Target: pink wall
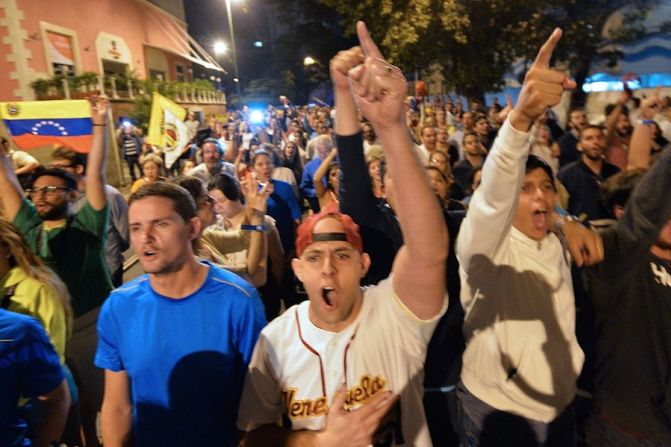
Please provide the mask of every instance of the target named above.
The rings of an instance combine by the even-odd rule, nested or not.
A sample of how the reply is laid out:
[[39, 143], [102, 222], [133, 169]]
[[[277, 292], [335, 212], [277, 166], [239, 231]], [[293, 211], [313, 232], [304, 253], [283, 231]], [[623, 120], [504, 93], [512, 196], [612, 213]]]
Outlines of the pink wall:
[[[91, 0], [85, 1], [51, 0], [47, 3], [43, 0], [17, 0], [18, 6], [25, 14], [24, 28], [29, 36], [40, 36], [40, 20], [72, 30], [77, 32], [80, 59], [82, 64], [81, 71], [99, 71], [98, 56], [96, 52], [95, 42], [98, 32], [106, 32], [124, 38], [131, 52], [135, 71], [141, 77], [146, 77], [146, 72], [143, 48], [143, 42], [166, 48], [176, 48], [175, 44], [157, 24], [153, 17], [167, 29], [174, 30], [176, 25], [183, 29], [182, 25], [177, 20], [167, 16], [159, 11], [136, 0]], [[40, 72], [47, 73], [46, 59], [41, 38], [28, 40], [25, 45], [33, 52], [33, 58], [29, 62], [31, 67]]]
[[[10, 74], [15, 71], [15, 64], [7, 61], [4, 56], [11, 51], [11, 47], [2, 43], [4, 38], [8, 35], [8, 29], [4, 27], [0, 27], [0, 101], [8, 100], [14, 98], [13, 91], [14, 89], [18, 88], [18, 82], [10, 78]], [[4, 18], [4, 9], [0, 8], [0, 18]]]

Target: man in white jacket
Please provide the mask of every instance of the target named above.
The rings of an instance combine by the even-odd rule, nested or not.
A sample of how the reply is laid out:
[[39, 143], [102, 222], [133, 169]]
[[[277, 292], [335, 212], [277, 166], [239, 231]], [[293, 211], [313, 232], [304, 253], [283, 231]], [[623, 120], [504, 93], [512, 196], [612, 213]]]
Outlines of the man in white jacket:
[[549, 68], [553, 50], [562, 35], [558, 28], [543, 46], [527, 75], [516, 107], [502, 127], [483, 168], [482, 183], [472, 198], [468, 214], [462, 225], [456, 247], [461, 270], [461, 300], [465, 313], [464, 332], [467, 343], [458, 395], [463, 425], [462, 442], [466, 445], [552, 445], [571, 446], [575, 444], [575, 432], [571, 404], [584, 357], [575, 336], [575, 311], [569, 258], [558, 237], [550, 232], [554, 217], [555, 191], [551, 168], [535, 156], [528, 157], [529, 147], [528, 130], [545, 109], [558, 103], [565, 89], [575, 88], [575, 83], [563, 73]]

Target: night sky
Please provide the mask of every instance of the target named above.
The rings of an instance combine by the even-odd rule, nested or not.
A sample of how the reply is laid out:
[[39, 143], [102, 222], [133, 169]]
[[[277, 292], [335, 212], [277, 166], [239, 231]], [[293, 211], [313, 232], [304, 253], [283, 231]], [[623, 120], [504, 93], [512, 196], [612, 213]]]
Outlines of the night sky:
[[[260, 76], [263, 60], [269, 56], [272, 44], [272, 34], [276, 25], [272, 24], [274, 16], [270, 8], [258, 0], [232, 0], [232, 6], [233, 24], [240, 77], [244, 84]], [[222, 40], [230, 46], [228, 23], [225, 4], [225, 0], [186, 0], [184, 4], [189, 33], [207, 51], [216, 58], [212, 47], [215, 41]], [[218, 61], [229, 73], [228, 78], [232, 78], [234, 71], [230, 48], [228, 53], [219, 57]], [[264, 47], [260, 49], [253, 45], [256, 40], [262, 40]]]

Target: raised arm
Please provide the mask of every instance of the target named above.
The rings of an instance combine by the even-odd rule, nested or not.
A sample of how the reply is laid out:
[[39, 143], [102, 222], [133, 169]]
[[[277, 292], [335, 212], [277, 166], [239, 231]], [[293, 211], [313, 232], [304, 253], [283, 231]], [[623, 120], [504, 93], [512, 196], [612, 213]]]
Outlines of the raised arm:
[[626, 92], [623, 92], [612, 111], [606, 118], [605, 125], [606, 145], [609, 146], [612, 144], [617, 132], [616, 133], [617, 123], [621, 114], [622, 114], [624, 103], [628, 102], [629, 96]]
[[549, 107], [556, 105], [560, 100], [565, 89], [575, 87], [575, 82], [569, 79], [564, 72], [552, 70], [549, 65], [553, 50], [561, 37], [561, 30], [556, 29], [540, 50], [536, 59], [527, 74], [517, 103], [503, 125], [483, 166], [481, 184], [471, 199], [467, 216], [460, 230], [456, 250], [462, 268], [467, 270], [472, 255], [480, 254], [491, 257], [510, 229], [517, 205], [521, 183], [524, 177], [524, 168], [529, 149], [528, 133], [534, 121]]
[[626, 273], [631, 267], [631, 259], [635, 259], [642, 252], [648, 251], [657, 238], [661, 229], [668, 221], [671, 214], [671, 202], [669, 198], [671, 194], [671, 150], [666, 150], [662, 156], [648, 171], [634, 189], [625, 208], [625, 212], [618, 221], [613, 232], [605, 232], [604, 237], [605, 254], [603, 262], [594, 267], [594, 272], [604, 278], [616, 278]]
[[654, 135], [654, 127], [644, 123], [646, 120], [652, 120], [655, 114], [659, 111], [661, 102], [658, 89], [654, 95], [642, 101], [641, 105], [640, 118], [644, 122], [636, 124], [630, 141], [630, 145], [628, 153], [628, 159], [627, 170], [640, 169], [646, 169], [650, 167], [651, 159], [651, 152]]
[[[268, 246], [266, 229], [252, 231], [247, 258], [247, 272], [253, 281], [253, 285], [257, 287], [261, 286], [266, 283], [267, 277], [267, 266]], [[267, 203], [272, 183], [266, 184], [260, 192], [258, 189], [258, 181], [251, 177], [241, 183], [242, 189], [245, 195], [247, 205], [246, 210], [246, 218], [252, 226], [263, 227], [264, 223], [264, 219], [267, 209]]]
[[1, 202], [8, 220], [13, 221], [17, 214], [21, 206], [23, 199], [23, 191], [14, 172], [11, 161], [4, 150], [0, 150], [0, 191], [3, 191], [0, 195], [0, 202]]
[[107, 131], [108, 117], [110, 106], [108, 101], [100, 97], [92, 97], [90, 100], [91, 104], [93, 127], [93, 137], [92, 146], [89, 154], [88, 154], [86, 178], [86, 199], [94, 210], [102, 210], [106, 205], [105, 185], [106, 179], [106, 174], [105, 170], [108, 146], [108, 135]]
[[334, 147], [329, 154], [321, 163], [314, 175], [314, 184], [317, 197], [320, 198], [327, 192], [327, 188], [323, 185], [323, 178], [327, 171], [330, 165], [338, 154], [337, 150], [338, 149]]
[[373, 227], [375, 222], [380, 216], [380, 212], [376, 205], [376, 199], [372, 191], [370, 179], [363, 152], [363, 142], [357, 107], [351, 92], [348, 75], [349, 70], [355, 67], [364, 61], [365, 57], [360, 47], [355, 47], [349, 50], [339, 52], [330, 62], [330, 73], [334, 88], [336, 119], [335, 126], [337, 147], [342, 175], [340, 189], [340, 208], [342, 212], [351, 216], [358, 224]]
[[400, 69], [387, 63], [371, 38], [364, 23], [359, 21], [357, 28], [360, 44], [366, 55], [365, 63], [349, 70], [353, 94], [363, 114], [371, 123], [382, 144], [392, 179], [399, 187], [394, 190], [395, 210], [399, 219], [405, 245], [397, 253], [392, 270], [394, 291], [403, 302], [419, 319], [429, 319], [438, 314], [444, 304], [445, 290], [445, 265], [448, 249], [447, 229], [437, 200], [430, 186], [425, 172], [416, 155], [404, 115], [404, 102], [407, 91], [407, 82]]

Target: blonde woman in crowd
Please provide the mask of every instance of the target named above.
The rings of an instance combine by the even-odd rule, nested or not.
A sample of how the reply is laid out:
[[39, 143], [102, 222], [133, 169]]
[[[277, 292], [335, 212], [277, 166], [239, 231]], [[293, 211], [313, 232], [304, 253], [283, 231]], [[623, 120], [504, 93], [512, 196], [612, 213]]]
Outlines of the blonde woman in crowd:
[[72, 310], [70, 306], [70, 297], [66, 287], [56, 274], [45, 265], [43, 261], [30, 250], [21, 234], [6, 218], [0, 216], [0, 307], [10, 311], [29, 315], [39, 320], [47, 333], [63, 364], [66, 342], [70, 335], [72, 327]]
[[161, 158], [153, 154], [148, 154], [144, 159], [142, 163], [142, 170], [143, 176], [132, 184], [131, 189], [131, 193], [135, 192], [142, 186], [155, 181], [164, 180], [162, 175], [163, 167], [163, 162]]

